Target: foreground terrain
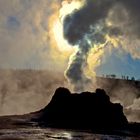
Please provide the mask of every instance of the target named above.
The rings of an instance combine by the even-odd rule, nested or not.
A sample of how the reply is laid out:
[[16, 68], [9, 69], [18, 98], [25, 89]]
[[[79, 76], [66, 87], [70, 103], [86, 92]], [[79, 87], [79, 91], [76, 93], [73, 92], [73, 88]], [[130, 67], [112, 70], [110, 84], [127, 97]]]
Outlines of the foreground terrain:
[[[62, 88], [58, 88], [55, 93], [50, 103], [46, 107], [39, 111], [24, 115], [10, 116], [6, 116], [0, 117], [0, 140], [17, 140], [28, 139], [32, 140], [43, 139], [51, 140], [60, 139], [72, 139], [76, 140], [81, 139], [119, 139], [136, 140], [140, 139], [140, 123], [128, 123], [127, 119], [123, 113], [122, 106], [119, 104], [114, 104], [110, 102], [109, 96], [106, 95], [105, 91], [100, 89], [96, 90], [96, 93], [92, 93], [86, 92], [88, 93], [75, 94], [71, 94], [68, 89]], [[95, 103], [89, 101], [94, 101], [92, 100], [96, 99]], [[88, 106], [92, 103], [91, 107]]]

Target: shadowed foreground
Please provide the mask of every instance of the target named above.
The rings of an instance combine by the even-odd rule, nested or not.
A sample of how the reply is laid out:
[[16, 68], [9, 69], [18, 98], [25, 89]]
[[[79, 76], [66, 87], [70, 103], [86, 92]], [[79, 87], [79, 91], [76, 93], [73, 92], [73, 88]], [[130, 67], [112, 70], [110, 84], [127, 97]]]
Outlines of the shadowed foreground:
[[43, 122], [46, 126], [53, 127], [67, 128], [82, 129], [99, 129], [97, 130], [106, 129], [112, 129], [123, 128], [127, 126], [128, 122], [126, 118], [123, 113], [123, 107], [119, 104], [114, 104], [110, 102], [109, 96], [107, 96], [104, 90], [98, 89], [97, 88], [96, 93], [84, 92], [80, 94], [71, 94], [69, 90], [64, 88], [58, 88], [55, 93], [51, 101], [48, 105], [48, 106], [41, 110], [42, 113], [38, 120], [39, 122]]
[[40, 128], [43, 130], [44, 127], [47, 131], [48, 128], [53, 128], [63, 130], [77, 130], [101, 134], [114, 135], [128, 136], [132, 136], [139, 137], [140, 135], [140, 124], [136, 123], [128, 123], [127, 119], [124, 114], [123, 111], [123, 107], [119, 104], [115, 104], [111, 102], [109, 97], [105, 92], [105, 91], [101, 89], [97, 89], [95, 93], [85, 92], [78, 94], [77, 93], [71, 94], [69, 90], [65, 88], [58, 88], [55, 92], [54, 96], [52, 98], [51, 102], [43, 109], [37, 112], [31, 113], [26, 115], [18, 116], [14, 116], [0, 117], [0, 130], [5, 129], [30, 128], [30, 130], [33, 129]]
[[56, 128], [85, 130], [89, 130], [96, 133], [111, 134], [126, 135], [130, 134], [139, 135], [140, 133], [140, 125], [135, 123], [136, 124], [129, 124], [123, 112], [123, 107], [119, 104], [115, 104], [111, 102], [109, 97], [105, 92], [105, 91], [101, 89], [97, 89], [95, 93], [85, 92], [84, 92], [80, 94], [74, 93], [76, 94], [71, 94], [69, 90], [65, 88], [58, 88], [55, 93], [50, 103], [43, 109], [37, 112], [38, 116], [31, 119], [36, 122], [40, 125], [38, 126]]

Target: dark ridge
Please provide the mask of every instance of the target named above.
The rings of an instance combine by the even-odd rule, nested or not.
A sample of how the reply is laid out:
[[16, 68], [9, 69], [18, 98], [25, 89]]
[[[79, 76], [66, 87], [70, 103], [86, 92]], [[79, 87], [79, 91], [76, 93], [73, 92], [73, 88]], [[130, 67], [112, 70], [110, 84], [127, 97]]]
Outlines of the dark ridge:
[[51, 127], [60, 128], [73, 129], [96, 130], [102, 131], [105, 130], [107, 131], [112, 130], [123, 130], [128, 127], [128, 122], [123, 112], [123, 107], [119, 104], [115, 104], [110, 102], [110, 98], [109, 97], [103, 89], [97, 89], [95, 93], [85, 92], [80, 93], [82, 94], [76, 94], [78, 93], [71, 94], [71, 93], [68, 89], [64, 88], [57, 88], [54, 95], [52, 98], [51, 102], [43, 109], [38, 112], [40, 114], [37, 118], [32, 120], [34, 121], [38, 121], [40, 126]]

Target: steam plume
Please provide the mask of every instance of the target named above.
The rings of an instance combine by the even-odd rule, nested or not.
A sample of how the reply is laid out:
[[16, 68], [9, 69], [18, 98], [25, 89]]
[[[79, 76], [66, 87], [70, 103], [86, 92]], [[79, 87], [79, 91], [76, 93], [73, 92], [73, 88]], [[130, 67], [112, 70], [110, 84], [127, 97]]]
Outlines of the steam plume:
[[69, 66], [66, 72], [66, 75], [70, 82], [75, 85], [75, 89], [79, 89], [83, 90], [83, 86], [85, 82], [89, 81], [89, 79], [84, 72], [85, 68], [87, 64], [87, 59], [91, 49], [92, 48], [98, 45], [98, 46], [102, 44], [103, 46], [107, 46], [108, 42], [110, 42], [111, 46], [115, 46], [115, 41], [119, 42], [119, 45], [117, 43], [117, 48], [121, 43], [121, 45], [125, 51], [129, 52], [133, 57], [140, 57], [140, 52], [135, 55], [136, 50], [129, 48], [131, 47], [128, 43], [131, 37], [135, 38], [132, 40], [138, 40], [140, 36], [139, 32], [140, 28], [139, 22], [140, 20], [140, 16], [136, 16], [140, 11], [140, 1], [138, 0], [97, 0], [99, 1], [93, 0], [86, 0], [81, 8], [75, 10], [71, 13], [65, 16], [63, 22], [64, 37], [68, 42], [70, 44], [74, 46], [78, 46], [78, 47], [77, 51], [73, 57], [70, 61]]
[[[89, 0], [90, 1], [85, 2], [85, 4], [81, 9], [73, 11], [73, 12], [65, 17], [64, 22], [64, 27], [63, 25], [64, 31], [64, 36], [71, 45], [76, 45], [78, 46], [78, 50], [75, 55], [73, 60], [70, 64], [66, 72], [66, 76], [69, 78], [70, 82], [74, 84], [76, 86], [74, 87], [82, 90], [83, 86], [83, 84], [89, 80], [84, 73], [84, 68], [87, 64], [87, 60], [88, 54], [92, 46], [93, 48], [94, 46], [94, 44], [104, 44], [105, 42], [105, 36], [106, 32], [105, 27], [105, 18], [108, 12], [108, 10], [112, 3], [105, 1], [104, 3], [96, 2]], [[103, 5], [105, 4], [106, 6]], [[101, 11], [102, 9], [102, 13]]]

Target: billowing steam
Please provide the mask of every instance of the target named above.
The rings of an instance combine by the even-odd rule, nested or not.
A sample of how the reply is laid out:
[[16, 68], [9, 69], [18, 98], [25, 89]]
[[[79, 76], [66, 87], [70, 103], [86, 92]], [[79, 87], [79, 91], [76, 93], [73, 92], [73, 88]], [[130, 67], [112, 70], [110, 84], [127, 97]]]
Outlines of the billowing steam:
[[5, 115], [12, 115], [23, 114], [31, 112], [38, 110], [42, 108], [47, 104], [48, 104], [56, 88], [60, 86], [65, 86], [65, 80], [62, 72], [52, 72], [48, 70], [0, 70], [0, 116]]
[[[83, 7], [81, 9], [73, 11], [73, 12], [65, 17], [64, 22], [64, 36], [68, 41], [70, 44], [74, 45], [78, 45], [78, 49], [75, 55], [66, 72], [66, 76], [70, 79], [70, 82], [74, 84], [77, 91], [78, 90], [82, 90], [83, 86], [84, 83], [89, 81], [89, 80], [84, 73], [84, 68], [85, 68], [87, 64], [87, 60], [88, 54], [92, 46], [93, 47], [95, 46], [92, 44], [104, 44], [105, 42], [105, 35], [106, 33], [104, 20], [105, 21], [104, 17], [106, 17], [108, 10], [111, 5], [111, 3], [107, 4], [107, 7], [104, 7], [104, 3], [97, 3], [97, 1], [94, 5], [93, 1], [87, 1]], [[103, 12], [100, 11], [102, 10]]]
[[[140, 1], [138, 0], [84, 0], [80, 3], [84, 3], [83, 6], [78, 9], [73, 10], [72, 12], [68, 14], [63, 17], [63, 34], [68, 43], [74, 46], [77, 46], [77, 50], [71, 58], [67, 69], [65, 73], [70, 82], [74, 85], [75, 90], [83, 90], [85, 83], [89, 83], [90, 81], [89, 77], [86, 75], [85, 70], [88, 64], [87, 60], [90, 53], [92, 49], [96, 46], [100, 49], [105, 49], [105, 47], [109, 45], [113, 47], [122, 47], [126, 51], [131, 54], [133, 58], [140, 58], [140, 52], [138, 48], [138, 44], [133, 41], [139, 42], [140, 33], [138, 32], [140, 29], [140, 23], [139, 25], [140, 17], [138, 14], [140, 13]], [[133, 43], [133, 46], [130, 45], [130, 39]], [[134, 47], [134, 44], [136, 47], [132, 49], [131, 47]], [[102, 47], [99, 46], [102, 45]]]

